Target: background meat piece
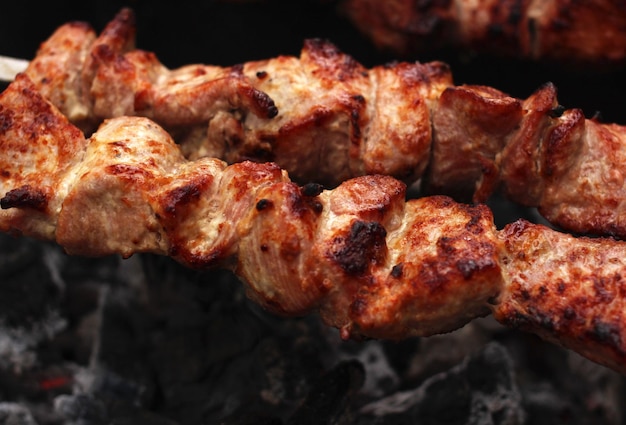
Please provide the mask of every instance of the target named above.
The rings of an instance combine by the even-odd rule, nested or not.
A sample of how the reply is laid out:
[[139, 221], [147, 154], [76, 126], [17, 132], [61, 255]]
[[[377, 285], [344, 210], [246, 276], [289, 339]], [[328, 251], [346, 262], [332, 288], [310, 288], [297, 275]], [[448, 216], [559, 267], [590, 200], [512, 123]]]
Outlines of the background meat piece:
[[465, 0], [439, 1], [393, 0], [384, 2], [367, 0], [347, 0], [341, 3], [341, 8], [356, 26], [380, 48], [392, 51], [399, 55], [407, 55], [443, 47], [472, 50], [481, 54], [488, 53], [537, 61], [561, 62], [580, 67], [621, 66], [626, 65], [626, 5], [620, 0], [583, 0], [511, 1], [489, 0], [469, 1]]

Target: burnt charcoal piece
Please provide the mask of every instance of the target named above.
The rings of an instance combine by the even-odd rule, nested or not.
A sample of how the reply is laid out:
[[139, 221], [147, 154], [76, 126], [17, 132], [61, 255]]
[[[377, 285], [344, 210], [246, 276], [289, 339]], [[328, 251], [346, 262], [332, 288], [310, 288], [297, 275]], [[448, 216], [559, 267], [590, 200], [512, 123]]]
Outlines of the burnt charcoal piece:
[[433, 376], [425, 381], [417, 389], [399, 392], [364, 407], [359, 423], [390, 424], [419, 423], [425, 425], [445, 424], [450, 425], [520, 425], [524, 423], [525, 414], [522, 408], [522, 398], [517, 386], [513, 369], [513, 363], [504, 347], [495, 342], [487, 345], [478, 353], [465, 359], [462, 363], [451, 369]]
[[75, 395], [63, 395], [56, 398], [54, 402], [55, 408], [55, 412], [60, 419], [66, 424], [98, 425], [102, 424], [131, 425], [177, 425], [177, 422], [171, 420], [154, 414], [148, 411], [142, 409], [130, 403], [113, 400], [104, 401], [91, 395], [85, 394], [79, 394]]
[[283, 421], [278, 418], [270, 416], [258, 415], [252, 414], [248, 414], [240, 418], [239, 416], [233, 417], [220, 422], [220, 425], [283, 425]]
[[[501, 346], [495, 343], [490, 343], [477, 355], [468, 362], [465, 371], [465, 378], [471, 388], [483, 394], [498, 394], [501, 389], [516, 390], [516, 385], [512, 368], [512, 362], [509, 358], [507, 351]], [[512, 396], [514, 394], [502, 393], [502, 395]]]
[[350, 407], [353, 398], [363, 384], [365, 372], [362, 365], [356, 361], [350, 361], [341, 363], [328, 372], [311, 390], [303, 403], [299, 408], [289, 419], [287, 425], [294, 425], [349, 423], [348, 419], [352, 414]]
[[37, 424], [30, 412], [26, 407], [16, 403], [0, 402], [0, 424], [15, 425], [37, 425]]
[[148, 325], [143, 309], [135, 302], [128, 300], [121, 294], [110, 291], [103, 301], [99, 334], [98, 349], [93, 359], [100, 372], [96, 380], [94, 391], [114, 399], [125, 400], [143, 405], [150, 404], [154, 398], [155, 386], [153, 374], [145, 360], [147, 353], [146, 341]]
[[[619, 412], [612, 411], [610, 401], [605, 399], [607, 393], [604, 387], [610, 384], [611, 379], [606, 375], [601, 382], [597, 382], [595, 386], [588, 386], [584, 389], [579, 389], [575, 397], [569, 392], [565, 392], [551, 382], [539, 382], [525, 386], [523, 393], [524, 407], [527, 414], [527, 423], [535, 425], [555, 425], [578, 424], [610, 425], [624, 422], [624, 418], [618, 418]], [[585, 384], [584, 377], [579, 377], [581, 384]], [[623, 403], [622, 399], [619, 403]]]
[[74, 396], [60, 396], [55, 399], [55, 412], [66, 421], [70, 423], [81, 423], [93, 425], [106, 424], [108, 419], [104, 403], [87, 394], [81, 394]]
[[58, 290], [51, 278], [43, 258], [45, 247], [30, 240], [13, 238], [0, 234], [0, 324], [11, 327], [29, 327], [46, 316], [57, 307], [59, 295]]

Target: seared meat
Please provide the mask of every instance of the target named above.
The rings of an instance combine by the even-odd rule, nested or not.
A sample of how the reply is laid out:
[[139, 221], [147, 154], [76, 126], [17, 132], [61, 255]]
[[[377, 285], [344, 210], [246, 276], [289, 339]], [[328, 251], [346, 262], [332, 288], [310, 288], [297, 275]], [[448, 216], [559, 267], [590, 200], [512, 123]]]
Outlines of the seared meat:
[[565, 110], [558, 104], [555, 87], [548, 83], [523, 102], [502, 95], [485, 88], [460, 87], [447, 89], [440, 98], [440, 106], [434, 113], [434, 121], [437, 134], [432, 148], [433, 156], [427, 176], [426, 190], [430, 193], [446, 193], [461, 197], [463, 193], [472, 192], [474, 202], [485, 201], [496, 187], [501, 187], [508, 198], [524, 205], [534, 207], [550, 222], [573, 232], [626, 237], [626, 210], [623, 202], [626, 198], [626, 127], [613, 124], [603, 124], [594, 119], [587, 119], [579, 109]]
[[521, 221], [506, 226], [499, 235], [504, 247], [501, 256], [506, 282], [493, 310], [495, 318], [505, 325], [531, 331], [550, 341], [562, 344], [587, 357], [606, 364], [622, 364], [617, 369], [624, 373], [625, 340], [624, 325], [625, 312], [624, 243], [607, 238], [578, 238], [549, 230], [544, 227]]
[[442, 63], [396, 63], [367, 69], [326, 41], [307, 40], [299, 58], [286, 56], [229, 67], [191, 65], [170, 71], [151, 53], [132, 49], [134, 29], [131, 10], [124, 9], [97, 38], [86, 25], [70, 24], [62, 27], [44, 44], [26, 72], [44, 96], [52, 100], [71, 120], [85, 126], [114, 116], [137, 115], [152, 118], [174, 136], [186, 158], [215, 157], [231, 163], [247, 160], [272, 161], [288, 171], [295, 181], [303, 183], [312, 181], [333, 187], [348, 178], [368, 174], [387, 174], [408, 183], [421, 179], [425, 193], [451, 195], [460, 200], [484, 201], [499, 187], [514, 201], [537, 208], [550, 222], [577, 233], [611, 234], [626, 239], [625, 162], [623, 145], [626, 140], [626, 128], [585, 118], [579, 109], [565, 110], [559, 106], [553, 85], [543, 86], [526, 100], [513, 98], [495, 89], [481, 86], [454, 86], [449, 69]]
[[626, 4], [620, 0], [535, 0], [513, 1], [487, 0], [454, 0], [425, 2], [416, 0], [344, 0], [341, 5], [341, 9], [351, 22], [380, 48], [390, 50], [405, 57], [415, 53], [438, 47], [451, 46], [533, 60], [543, 60], [595, 67], [623, 65], [626, 60]]
[[[315, 181], [329, 185], [335, 185], [352, 176], [382, 172], [416, 180], [426, 167], [431, 138], [429, 108], [443, 89], [451, 84], [451, 76], [445, 64], [398, 64], [367, 69], [329, 43], [321, 40], [310, 40], [306, 42], [300, 58], [287, 56], [230, 67], [191, 65], [170, 71], [160, 63], [154, 54], [128, 48], [134, 44], [132, 11], [124, 8], [98, 38], [87, 25], [69, 24], [61, 27], [45, 42], [26, 72], [42, 93], [85, 130], [90, 131], [103, 119], [116, 116], [137, 115], [149, 117], [165, 127], [183, 147], [184, 154], [191, 159], [205, 156], [218, 157], [232, 163], [247, 159], [272, 160], [291, 171], [298, 181]], [[84, 58], [84, 70], [75, 66], [76, 58]], [[67, 69], [59, 69], [68, 60]]]
[[0, 231], [57, 241], [71, 254], [100, 255], [150, 252], [169, 256], [194, 268], [223, 267], [233, 270], [247, 285], [249, 297], [277, 314], [300, 315], [318, 310], [324, 322], [340, 329], [343, 337], [404, 338], [417, 335], [426, 336], [456, 329], [474, 318], [492, 312], [503, 323], [535, 332], [621, 372], [626, 372], [626, 299], [622, 275], [626, 269], [626, 243], [609, 239], [576, 239], [542, 226], [519, 221], [498, 232], [488, 207], [460, 204], [440, 195], [405, 202], [405, 184], [388, 176], [363, 176], [345, 181], [333, 190], [323, 190], [318, 184], [296, 185], [278, 165], [245, 161], [229, 166], [220, 160], [206, 157], [188, 161], [167, 132], [146, 117], [121, 117], [109, 119], [88, 139], [39, 93], [26, 75], [21, 75], [0, 97]]

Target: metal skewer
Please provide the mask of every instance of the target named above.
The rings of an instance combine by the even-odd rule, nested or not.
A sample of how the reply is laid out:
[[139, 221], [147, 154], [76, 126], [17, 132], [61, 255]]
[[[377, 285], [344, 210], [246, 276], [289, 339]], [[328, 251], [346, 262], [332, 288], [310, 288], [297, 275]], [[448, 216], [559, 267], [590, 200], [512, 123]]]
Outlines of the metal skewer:
[[0, 81], [6, 82], [10, 82], [14, 80], [15, 76], [19, 73], [25, 71], [29, 64], [29, 61], [22, 59], [14, 58], [0, 55]]

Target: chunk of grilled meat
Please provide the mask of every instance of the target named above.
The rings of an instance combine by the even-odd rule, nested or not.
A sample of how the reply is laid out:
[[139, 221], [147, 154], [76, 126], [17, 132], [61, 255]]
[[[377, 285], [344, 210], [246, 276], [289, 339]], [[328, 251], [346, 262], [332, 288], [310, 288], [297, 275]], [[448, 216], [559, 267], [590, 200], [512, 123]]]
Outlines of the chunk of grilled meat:
[[624, 267], [625, 243], [608, 238], [578, 238], [523, 221], [519, 221], [506, 226], [498, 235], [504, 246], [500, 258], [506, 282], [493, 309], [494, 317], [505, 325], [533, 332], [547, 340], [561, 344], [589, 358], [605, 364], [617, 365], [616, 369], [626, 373], [624, 360], [626, 336], [623, 324], [626, 294]]
[[614, 124], [603, 124], [594, 119], [586, 119], [580, 109], [565, 110], [558, 104], [555, 86], [546, 84], [525, 101], [519, 101], [484, 88], [458, 87], [445, 90], [433, 117], [436, 135], [432, 148], [433, 154], [425, 186], [428, 193], [445, 193], [461, 197], [463, 193], [472, 193], [474, 202], [485, 201], [496, 187], [501, 187], [509, 199], [527, 206], [536, 207], [548, 221], [569, 231], [626, 238], [626, 127]]
[[272, 312], [286, 315], [303, 315], [317, 310], [324, 322], [340, 329], [343, 337], [401, 338], [430, 335], [456, 329], [474, 318], [493, 312], [502, 323], [534, 332], [619, 371], [626, 372], [626, 299], [623, 276], [626, 272], [626, 243], [608, 239], [578, 239], [541, 226], [519, 221], [498, 232], [488, 207], [460, 204], [440, 195], [405, 202], [405, 184], [385, 175], [360, 176], [328, 191], [315, 184], [300, 186], [290, 181], [286, 172], [273, 163], [243, 162], [229, 166], [215, 158], [185, 159], [175, 142], [159, 125], [144, 117], [119, 117], [108, 120], [87, 140], [56, 108], [41, 96], [27, 77], [22, 74], [0, 97], [0, 231], [56, 241], [72, 254], [92, 256], [149, 252], [171, 256], [190, 268], [223, 267], [233, 270], [247, 285], [248, 296]]
[[463, 0], [434, 1], [402, 0], [380, 1], [374, 0], [343, 0], [341, 10], [361, 32], [371, 39], [378, 48], [392, 51], [404, 57], [431, 49], [451, 46], [511, 57], [566, 63], [572, 65], [600, 67], [623, 65], [626, 61], [626, 6], [622, 0], [532, 0], [516, 1], [482, 0], [475, 1]]
[[[367, 69], [329, 43], [321, 40], [307, 40], [300, 58], [286, 56], [229, 67], [193, 65], [171, 70], [162, 65], [154, 54], [129, 48], [134, 44], [134, 18], [130, 9], [123, 9], [97, 38], [89, 26], [73, 23], [62, 26], [42, 46], [26, 72], [43, 94], [74, 122], [89, 132], [103, 119], [124, 115], [148, 116], [167, 129], [183, 147], [184, 154], [191, 159], [205, 156], [218, 157], [232, 163], [247, 159], [274, 161], [290, 171], [298, 181], [314, 180], [327, 185], [335, 185], [352, 176], [382, 172], [416, 180], [427, 165], [431, 136], [428, 103], [436, 100], [442, 90], [451, 84], [450, 72], [444, 64], [397, 64]], [[75, 66], [82, 59], [83, 67]]]
[[578, 109], [564, 111], [558, 104], [554, 86], [547, 84], [526, 100], [513, 98], [495, 89], [481, 86], [454, 86], [449, 69], [442, 63], [397, 63], [367, 69], [326, 41], [307, 40], [299, 58], [286, 56], [229, 67], [193, 65], [174, 70], [166, 69], [152, 53], [132, 49], [134, 31], [132, 11], [124, 8], [98, 37], [84, 24], [65, 24], [45, 43], [27, 71], [39, 90], [74, 122], [92, 126], [106, 118], [124, 115], [147, 116], [163, 126], [181, 145], [185, 158], [216, 157], [231, 163], [248, 160], [277, 162], [297, 182], [314, 181], [332, 187], [348, 178], [368, 174], [386, 174], [410, 183], [423, 177], [424, 193], [453, 195], [457, 200], [485, 201], [495, 189], [502, 187], [512, 200], [538, 209], [550, 222], [577, 233], [609, 234], [626, 239], [625, 183], [626, 159], [622, 153], [626, 137], [626, 127], [586, 119]]

